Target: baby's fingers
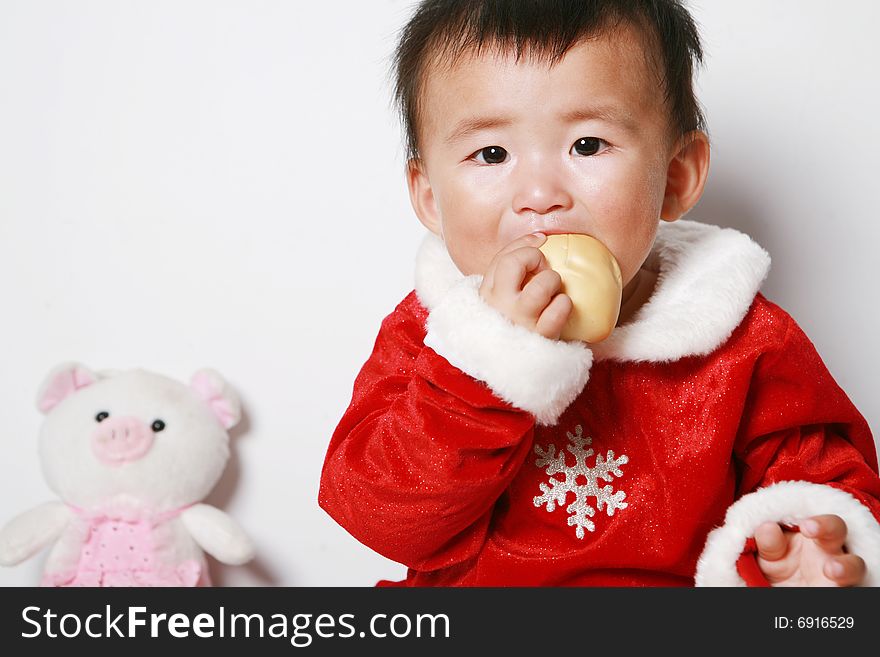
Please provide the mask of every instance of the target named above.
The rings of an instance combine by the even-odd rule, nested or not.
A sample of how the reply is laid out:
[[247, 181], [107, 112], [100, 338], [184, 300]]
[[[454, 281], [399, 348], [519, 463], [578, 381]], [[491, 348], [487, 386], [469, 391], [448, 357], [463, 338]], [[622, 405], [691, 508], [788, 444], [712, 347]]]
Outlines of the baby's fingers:
[[787, 554], [789, 541], [779, 524], [772, 522], [765, 522], [756, 529], [754, 535], [759, 557], [767, 561], [777, 561], [783, 558]]
[[519, 297], [519, 303], [523, 312], [530, 316], [537, 318], [544, 309], [562, 288], [562, 281], [560, 275], [552, 269], [546, 269], [533, 276], [529, 282], [525, 285]]
[[536, 328], [537, 332], [547, 338], [555, 340], [559, 339], [563, 328], [571, 313], [573, 308], [571, 299], [565, 294], [561, 293], [556, 295], [540, 315], [536, 324]]
[[843, 552], [843, 547], [847, 534], [847, 527], [845, 521], [839, 516], [831, 514], [814, 516], [801, 523], [799, 528], [804, 537], [814, 540], [823, 550], [830, 553], [839, 554]]
[[494, 289], [510, 294], [518, 294], [521, 290], [526, 276], [531, 272], [539, 269], [544, 261], [544, 256], [537, 248], [529, 247], [522, 247], [513, 251], [508, 252], [498, 259], [494, 269], [494, 276], [491, 284]]
[[824, 565], [823, 569], [824, 575], [834, 582], [839, 586], [854, 586], [861, 583], [866, 573], [866, 566], [864, 561], [861, 557], [851, 554], [846, 554], [828, 560]]
[[525, 247], [531, 247], [536, 249], [542, 245], [547, 239], [543, 233], [534, 233], [525, 235], [510, 243], [500, 250], [494, 257], [487, 271], [484, 275], [484, 284], [490, 288], [495, 286], [495, 273], [500, 261], [501, 261], [510, 253], [521, 249]]

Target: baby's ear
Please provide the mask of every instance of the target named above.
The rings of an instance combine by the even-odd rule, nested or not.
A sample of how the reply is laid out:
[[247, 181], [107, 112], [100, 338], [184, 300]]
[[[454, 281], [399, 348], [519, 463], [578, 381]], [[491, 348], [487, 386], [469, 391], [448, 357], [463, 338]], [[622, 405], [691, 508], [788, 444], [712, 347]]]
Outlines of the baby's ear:
[[190, 386], [209, 406], [214, 414], [225, 428], [229, 429], [239, 423], [241, 419], [241, 403], [238, 395], [219, 373], [214, 370], [206, 368], [198, 371], [191, 378]]
[[44, 379], [39, 388], [36, 401], [37, 407], [44, 414], [49, 412], [63, 400], [78, 390], [94, 383], [97, 379], [97, 375], [84, 365], [73, 362], [66, 362], [55, 367]]
[[407, 183], [412, 207], [419, 220], [426, 228], [437, 236], [441, 236], [441, 223], [440, 216], [433, 193], [433, 189], [429, 180], [422, 161], [416, 158], [412, 158], [407, 163]]
[[702, 131], [694, 130], [681, 137], [674, 147], [676, 151], [668, 165], [666, 187], [661, 213], [661, 218], [666, 221], [675, 221], [688, 212], [699, 200], [703, 192], [708, 173], [710, 157], [710, 147], [707, 135]]

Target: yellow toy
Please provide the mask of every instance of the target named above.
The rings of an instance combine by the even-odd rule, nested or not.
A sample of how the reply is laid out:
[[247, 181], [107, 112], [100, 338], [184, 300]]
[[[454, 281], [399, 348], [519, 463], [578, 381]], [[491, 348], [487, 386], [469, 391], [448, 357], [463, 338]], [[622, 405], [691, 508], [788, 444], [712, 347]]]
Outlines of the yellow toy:
[[609, 250], [599, 241], [585, 234], [556, 234], [547, 236], [547, 240], [540, 248], [552, 269], [559, 273], [562, 278], [563, 292], [571, 298], [573, 305], [572, 313], [561, 334], [562, 340], [578, 340], [590, 343], [597, 343], [607, 338], [615, 327], [620, 311], [622, 292], [622, 277], [618, 263]]

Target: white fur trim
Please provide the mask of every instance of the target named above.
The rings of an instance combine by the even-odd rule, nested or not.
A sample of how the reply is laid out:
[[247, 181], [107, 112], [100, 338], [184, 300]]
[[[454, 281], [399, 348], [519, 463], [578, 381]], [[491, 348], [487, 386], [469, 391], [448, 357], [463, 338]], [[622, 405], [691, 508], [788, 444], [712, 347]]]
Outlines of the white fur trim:
[[582, 343], [570, 343], [548, 339], [511, 322], [483, 301], [479, 294], [480, 276], [465, 277], [454, 284], [431, 310], [427, 322], [427, 333], [424, 343], [460, 370], [485, 383], [500, 398], [533, 414], [539, 424], [554, 424], [562, 413], [580, 393], [587, 381], [592, 360], [591, 351]]
[[591, 346], [596, 360], [643, 361], [660, 362], [673, 361], [688, 356], [697, 356], [709, 354], [723, 344], [742, 321], [770, 268], [770, 255], [748, 236], [736, 230], [687, 220], [671, 223], [661, 221], [655, 243], [643, 267], [660, 273], [654, 293], [629, 322], [615, 329], [605, 341]]
[[465, 277], [457, 268], [449, 255], [442, 240], [431, 233], [427, 233], [420, 246], [416, 257], [415, 280], [415, 289], [418, 297], [423, 306], [429, 310], [438, 305], [447, 292], [456, 282]]
[[837, 514], [845, 521], [848, 530], [845, 544], [848, 551], [865, 559], [867, 573], [861, 586], [880, 586], [880, 526], [868, 508], [851, 495], [842, 490], [830, 486], [801, 481], [786, 481], [771, 485], [744, 496], [729, 508], [725, 517], [725, 524], [710, 533], [698, 562], [695, 580], [697, 586], [746, 586], [736, 569], [736, 563], [748, 538], [752, 537], [759, 524], [769, 521], [795, 525], [814, 515]]

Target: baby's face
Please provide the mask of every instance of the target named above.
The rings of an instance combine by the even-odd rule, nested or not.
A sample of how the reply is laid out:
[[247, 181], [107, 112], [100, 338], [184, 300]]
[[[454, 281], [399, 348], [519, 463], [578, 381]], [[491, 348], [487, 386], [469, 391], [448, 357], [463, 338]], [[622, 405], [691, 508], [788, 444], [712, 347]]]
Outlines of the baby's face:
[[674, 151], [668, 112], [658, 80], [647, 62], [636, 30], [623, 28], [617, 34], [583, 42], [570, 50], [555, 66], [525, 58], [516, 63], [513, 53], [462, 57], [452, 66], [431, 68], [423, 88], [420, 133], [421, 168], [410, 170], [409, 181], [414, 206], [425, 226], [442, 237], [455, 264], [465, 274], [483, 274], [496, 253], [513, 240], [529, 233], [585, 233], [602, 241], [618, 260], [625, 284], [631, 280], [651, 250], [660, 217], [669, 162]]

